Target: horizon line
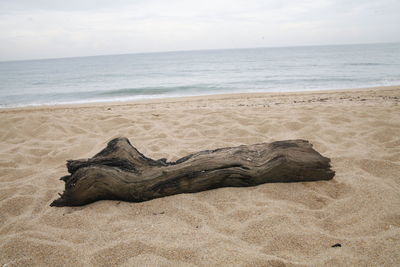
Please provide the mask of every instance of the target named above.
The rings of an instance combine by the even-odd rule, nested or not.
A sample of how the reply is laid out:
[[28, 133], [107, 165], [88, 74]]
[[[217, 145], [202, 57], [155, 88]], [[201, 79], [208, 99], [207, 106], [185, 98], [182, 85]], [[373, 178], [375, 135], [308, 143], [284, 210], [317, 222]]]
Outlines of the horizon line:
[[268, 48], [298, 48], [305, 47], [328, 46], [340, 46], [363, 45], [386, 44], [393, 44], [400, 43], [400, 41], [394, 41], [392, 42], [382, 42], [360, 43], [350, 43], [328, 44], [297, 45], [281, 46], [269, 46], [251, 47], [247, 47], [215, 48], [196, 49], [178, 50], [168, 50], [160, 51], [138, 52], [119, 53], [113, 54], [104, 54], [92, 55], [76, 56], [41, 58], [20, 59], [14, 60], [0, 60], [0, 63], [16, 62], [31, 61], [52, 60], [67, 59], [71, 59], [93, 57], [120, 56], [127, 55], [137, 55], [152, 54], [175, 53], [193, 52], [210, 51], [233, 50], [259, 49]]

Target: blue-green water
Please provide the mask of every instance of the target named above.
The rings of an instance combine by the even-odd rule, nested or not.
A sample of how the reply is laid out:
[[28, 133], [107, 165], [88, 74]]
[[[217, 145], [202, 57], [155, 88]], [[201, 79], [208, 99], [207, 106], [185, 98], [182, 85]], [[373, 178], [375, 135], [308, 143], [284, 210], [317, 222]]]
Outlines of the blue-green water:
[[0, 107], [116, 101], [121, 101], [150, 98], [245, 92], [269, 92], [335, 89], [393, 85], [400, 85], [400, 43], [390, 44], [346, 45], [243, 49], [195, 51], [135, 54], [55, 59], [5, 62], [0, 62]]

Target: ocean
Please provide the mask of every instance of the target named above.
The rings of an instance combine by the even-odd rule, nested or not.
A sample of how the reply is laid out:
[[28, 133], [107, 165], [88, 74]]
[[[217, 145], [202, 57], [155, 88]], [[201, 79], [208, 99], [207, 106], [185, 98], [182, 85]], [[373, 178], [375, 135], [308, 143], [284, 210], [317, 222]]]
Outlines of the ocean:
[[342, 45], [237, 49], [148, 53], [37, 60], [0, 62], [0, 108], [27, 106], [137, 100], [142, 99], [214, 94], [253, 92], [281, 92], [357, 88], [377, 86], [400, 85], [400, 43], [382, 44]]

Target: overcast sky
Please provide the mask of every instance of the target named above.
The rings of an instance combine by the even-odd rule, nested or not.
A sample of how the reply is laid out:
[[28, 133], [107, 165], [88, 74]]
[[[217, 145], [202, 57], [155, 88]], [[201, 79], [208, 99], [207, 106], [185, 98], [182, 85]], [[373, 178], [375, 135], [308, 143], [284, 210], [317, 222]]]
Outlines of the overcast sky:
[[94, 0], [0, 0], [0, 60], [9, 60], [131, 53], [162, 51], [231, 48], [336, 44], [359, 43], [392, 42], [400, 42], [400, 0], [220, 0]]

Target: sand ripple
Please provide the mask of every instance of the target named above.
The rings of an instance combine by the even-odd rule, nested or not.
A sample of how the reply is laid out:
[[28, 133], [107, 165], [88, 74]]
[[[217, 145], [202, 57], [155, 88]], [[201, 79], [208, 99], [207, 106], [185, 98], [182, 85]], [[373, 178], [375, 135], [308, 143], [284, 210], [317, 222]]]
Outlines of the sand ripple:
[[[194, 266], [396, 266], [400, 261], [400, 128], [399, 88], [381, 88], [376, 90], [314, 93], [207, 97], [139, 103], [11, 110], [0, 110], [0, 169], [0, 266], [7, 266]], [[331, 158], [336, 174], [334, 180], [308, 183], [267, 184], [249, 188], [224, 188], [192, 194], [183, 194], [141, 203], [129, 203], [117, 201], [101, 201], [82, 207], [50, 208], [50, 204], [64, 184], [56, 179], [66, 174], [65, 160], [92, 156], [105, 146], [107, 141], [118, 136], [127, 136], [141, 152], [151, 157], [173, 160], [195, 151], [242, 144], [301, 138], [310, 140], [318, 151]], [[343, 247], [331, 248], [335, 243], [340, 243]]]

